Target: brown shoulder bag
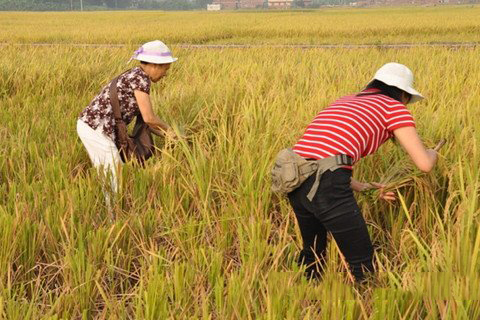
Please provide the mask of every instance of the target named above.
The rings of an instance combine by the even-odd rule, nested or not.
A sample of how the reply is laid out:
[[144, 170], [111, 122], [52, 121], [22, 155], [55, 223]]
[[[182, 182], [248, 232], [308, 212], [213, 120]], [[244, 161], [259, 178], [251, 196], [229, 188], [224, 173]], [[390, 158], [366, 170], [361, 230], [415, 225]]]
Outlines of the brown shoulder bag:
[[155, 151], [155, 146], [150, 127], [145, 123], [140, 112], [136, 118], [136, 122], [133, 131], [131, 135], [128, 134], [126, 125], [121, 116], [120, 106], [118, 97], [117, 84], [119, 77], [115, 77], [110, 84], [110, 98], [115, 121], [116, 139], [116, 144], [123, 162], [131, 160], [135, 160], [143, 166], [144, 161], [152, 157]]

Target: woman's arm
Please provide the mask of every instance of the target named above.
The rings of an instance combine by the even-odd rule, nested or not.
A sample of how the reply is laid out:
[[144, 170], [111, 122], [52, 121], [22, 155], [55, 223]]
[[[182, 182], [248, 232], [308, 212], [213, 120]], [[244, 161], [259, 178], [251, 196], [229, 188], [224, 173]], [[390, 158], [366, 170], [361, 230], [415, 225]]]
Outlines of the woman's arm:
[[164, 136], [173, 134], [173, 130], [171, 130], [170, 126], [159, 118], [153, 111], [152, 105], [151, 103], [149, 94], [135, 89], [134, 94], [136, 99], [139, 106], [140, 112], [146, 124], [148, 124], [154, 134], [158, 135], [162, 135]]
[[407, 152], [414, 163], [421, 171], [426, 172], [430, 172], [436, 164], [437, 158], [437, 152], [432, 149], [426, 149], [423, 144], [419, 137], [415, 128], [413, 127], [403, 127], [393, 131], [396, 139], [402, 146]]

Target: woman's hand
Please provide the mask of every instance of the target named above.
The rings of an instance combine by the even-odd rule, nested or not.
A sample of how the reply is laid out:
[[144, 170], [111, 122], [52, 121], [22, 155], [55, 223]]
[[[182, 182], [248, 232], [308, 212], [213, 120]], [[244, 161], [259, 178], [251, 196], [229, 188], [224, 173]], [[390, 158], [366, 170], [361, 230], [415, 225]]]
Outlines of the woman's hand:
[[383, 200], [388, 202], [392, 202], [396, 201], [396, 198], [394, 193], [392, 192], [385, 192], [385, 190], [384, 190], [386, 186], [382, 184], [374, 182], [370, 183], [368, 183], [369, 187], [368, 187], [364, 190], [374, 189], [378, 189], [379, 191], [379, 198]]
[[178, 140], [179, 138], [179, 137], [172, 128], [170, 128], [165, 131], [165, 138], [168, 140]]
[[379, 198], [383, 200], [388, 202], [397, 200], [396, 199], [395, 194], [392, 192], [385, 192], [384, 189], [386, 186], [382, 184], [373, 182], [371, 183], [363, 183], [356, 180], [352, 178], [351, 181], [351, 187], [354, 191], [361, 192], [366, 192], [373, 191], [373, 189], [378, 189], [379, 191]]

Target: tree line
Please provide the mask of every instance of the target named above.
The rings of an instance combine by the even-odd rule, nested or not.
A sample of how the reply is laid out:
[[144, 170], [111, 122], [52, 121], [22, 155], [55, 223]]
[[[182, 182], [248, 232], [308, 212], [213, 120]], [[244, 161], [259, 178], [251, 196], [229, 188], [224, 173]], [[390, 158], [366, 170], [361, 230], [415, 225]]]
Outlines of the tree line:
[[60, 11], [83, 10], [88, 10], [141, 9], [179, 10], [191, 10], [205, 8], [207, 4], [212, 2], [212, 0], [0, 0], [0, 11]]
[[[165, 10], [186, 10], [205, 9], [207, 5], [214, 0], [0, 0], [0, 11], [78, 11], [83, 10], [87, 11], [96, 10], [113, 10], [117, 9], [122, 10], [130, 9], [133, 10], [137, 9], [144, 10], [152, 9]], [[318, 7], [322, 5], [344, 5], [357, 0], [313, 0], [310, 7]], [[294, 0], [293, 7], [300, 8], [304, 7], [303, 0]]]
[[[152, 9], [165, 10], [186, 10], [205, 9], [207, 5], [213, 2], [213, 0], [0, 0], [0, 11], [78, 11], [83, 10], [87, 11], [96, 10], [113, 10], [117, 9], [122, 10], [133, 10], [137, 9], [144, 10]], [[327, 5], [347, 5], [352, 2], [361, 0], [313, 0], [308, 7], [316, 8]], [[304, 8], [304, 0], [293, 0], [293, 8]], [[468, 0], [471, 1], [480, 1], [480, 0]]]

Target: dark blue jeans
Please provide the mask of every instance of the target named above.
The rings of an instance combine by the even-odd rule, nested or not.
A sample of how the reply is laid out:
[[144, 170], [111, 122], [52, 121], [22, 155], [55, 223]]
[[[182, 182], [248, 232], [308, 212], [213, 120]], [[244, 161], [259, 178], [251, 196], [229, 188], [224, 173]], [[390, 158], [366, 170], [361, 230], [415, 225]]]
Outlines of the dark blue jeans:
[[306, 197], [315, 179], [314, 174], [310, 177], [298, 188], [292, 192], [288, 196], [296, 216], [303, 240], [303, 249], [300, 254], [299, 263], [306, 266], [307, 277], [316, 278], [321, 275], [326, 254], [327, 238], [327, 232], [330, 232], [349, 265], [350, 270], [358, 283], [364, 279], [364, 272], [373, 272], [373, 248], [364, 219], [357, 204], [350, 186], [351, 170], [345, 169], [339, 169], [333, 172], [327, 171], [322, 175], [319, 188], [311, 203]]

